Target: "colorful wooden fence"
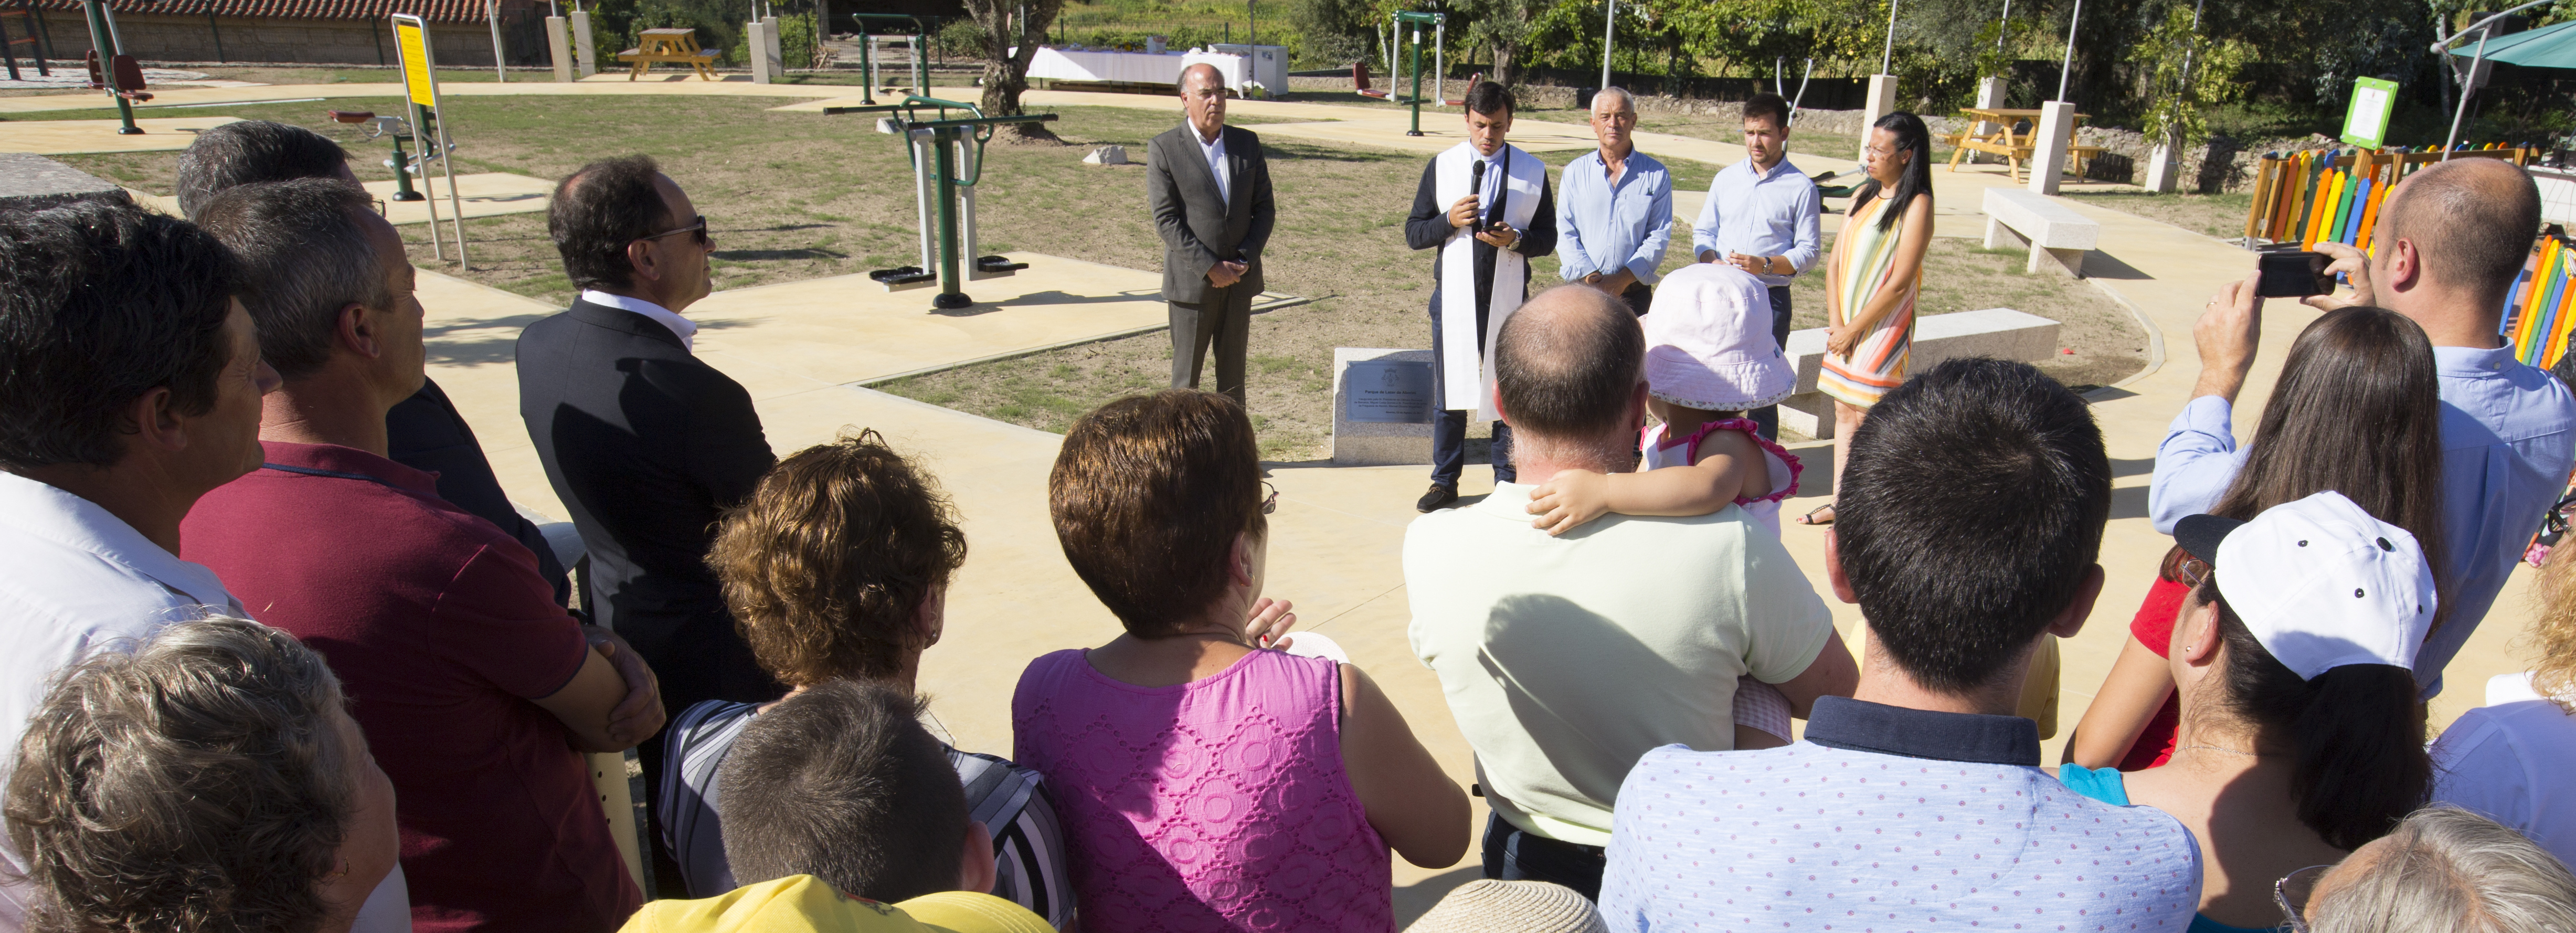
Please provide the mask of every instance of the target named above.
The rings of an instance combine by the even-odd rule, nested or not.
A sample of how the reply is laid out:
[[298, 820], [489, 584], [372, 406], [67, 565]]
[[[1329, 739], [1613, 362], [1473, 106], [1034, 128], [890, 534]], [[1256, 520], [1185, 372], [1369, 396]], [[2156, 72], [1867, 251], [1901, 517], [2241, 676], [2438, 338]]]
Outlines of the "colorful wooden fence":
[[2520, 361], [2546, 369], [2555, 366], [2568, 351], [2572, 329], [2576, 331], [2576, 315], [2571, 315], [2571, 302], [2576, 302], [2576, 245], [2553, 225], [2550, 235], [2544, 236], [2505, 301], [2503, 333], [2510, 338]]
[[[2335, 242], [2370, 250], [2377, 215], [2389, 191], [2408, 173], [2445, 159], [2443, 151], [2375, 150], [2349, 149], [2266, 154], [2258, 163], [2254, 195], [2244, 230], [2248, 242], [2296, 243], [2306, 250], [2321, 242]], [[2539, 149], [2491, 144], [2484, 147], [2458, 150], [2450, 155], [2509, 159], [2521, 166], [2539, 155]]]

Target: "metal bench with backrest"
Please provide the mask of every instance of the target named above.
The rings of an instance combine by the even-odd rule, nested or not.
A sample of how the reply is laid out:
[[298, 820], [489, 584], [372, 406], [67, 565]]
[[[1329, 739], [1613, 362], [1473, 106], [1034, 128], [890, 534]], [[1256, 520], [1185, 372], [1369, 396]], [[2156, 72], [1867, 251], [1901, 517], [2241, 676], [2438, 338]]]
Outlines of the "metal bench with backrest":
[[2060, 199], [2017, 188], [1986, 188], [1982, 208], [1988, 219], [1983, 246], [1988, 249], [2027, 248], [2030, 255], [2025, 271], [2034, 273], [2046, 268], [2081, 279], [2085, 255], [2099, 243], [2100, 225], [2075, 211]]

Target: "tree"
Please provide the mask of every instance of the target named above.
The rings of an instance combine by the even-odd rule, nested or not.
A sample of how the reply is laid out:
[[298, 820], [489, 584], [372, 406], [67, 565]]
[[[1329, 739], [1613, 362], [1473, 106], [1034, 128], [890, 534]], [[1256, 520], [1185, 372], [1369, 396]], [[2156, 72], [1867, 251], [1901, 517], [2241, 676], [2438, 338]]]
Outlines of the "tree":
[[[1020, 97], [1027, 87], [1027, 70], [1039, 45], [1045, 40], [1046, 31], [1061, 11], [1065, 0], [963, 0], [963, 5], [980, 29], [987, 49], [979, 106], [985, 116], [1014, 116], [1023, 114]], [[995, 132], [1029, 140], [1057, 141], [1055, 136], [1040, 123], [1003, 125]]]

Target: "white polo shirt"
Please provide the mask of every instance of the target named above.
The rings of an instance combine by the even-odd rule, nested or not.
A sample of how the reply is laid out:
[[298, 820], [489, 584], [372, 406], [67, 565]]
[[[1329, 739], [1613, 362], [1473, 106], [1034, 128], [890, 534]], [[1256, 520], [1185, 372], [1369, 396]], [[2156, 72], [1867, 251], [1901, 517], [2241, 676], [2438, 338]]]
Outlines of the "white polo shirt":
[[2568, 775], [2576, 773], [2576, 718], [2534, 690], [2531, 673], [2494, 676], [2487, 685], [2486, 706], [2466, 712], [2442, 733], [2431, 749], [2435, 770], [2434, 801], [2459, 805], [2517, 830], [2565, 862], [2576, 866], [2576, 791], [2569, 790]]
[[1559, 538], [1533, 528], [1526, 509], [1533, 486], [1501, 482], [1483, 502], [1419, 517], [1408, 528], [1402, 558], [1412, 617], [1408, 632], [1412, 649], [1438, 676], [1457, 725], [1475, 752], [1479, 778], [1492, 809], [1521, 830], [1579, 845], [1607, 845], [1620, 784], [1644, 752], [1671, 743], [1714, 752], [1732, 749], [1734, 697], [1740, 675], [1780, 684], [1806, 671], [1833, 633], [1830, 613], [1776, 535], [1760, 527], [1738, 505], [1692, 517], [1605, 516]]

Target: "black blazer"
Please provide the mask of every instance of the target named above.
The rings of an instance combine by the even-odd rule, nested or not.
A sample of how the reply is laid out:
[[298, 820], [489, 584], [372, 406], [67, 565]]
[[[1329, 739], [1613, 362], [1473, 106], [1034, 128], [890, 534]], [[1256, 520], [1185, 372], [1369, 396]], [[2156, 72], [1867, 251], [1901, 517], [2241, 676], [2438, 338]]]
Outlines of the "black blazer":
[[676, 712], [701, 699], [720, 698], [747, 702], [775, 698], [777, 690], [757, 668], [733, 627], [714, 573], [704, 562], [721, 511], [745, 499], [774, 460], [751, 399], [741, 384], [694, 357], [677, 336], [659, 322], [625, 310], [576, 301], [568, 311], [536, 321], [524, 330], [515, 347], [521, 412], [550, 482], [568, 509], [588, 549], [587, 597], [594, 620], [616, 630], [656, 669], [667, 709]]
[[425, 379], [422, 387], [387, 413], [389, 459], [435, 475], [439, 497], [496, 525], [534, 553], [540, 572], [554, 589], [557, 605], [568, 605], [570, 594], [566, 571], [536, 524], [521, 516], [501, 488], [474, 433], [435, 381]]
[[1238, 287], [1248, 287], [1256, 293], [1264, 288], [1261, 255], [1275, 223], [1273, 192], [1258, 134], [1230, 125], [1222, 130], [1230, 182], [1222, 199], [1194, 129], [1185, 123], [1150, 140], [1146, 163], [1149, 202], [1158, 232], [1166, 246], [1162, 295], [1168, 301], [1192, 304], [1202, 301], [1209, 286], [1206, 274], [1219, 261], [1245, 261], [1249, 267]]

